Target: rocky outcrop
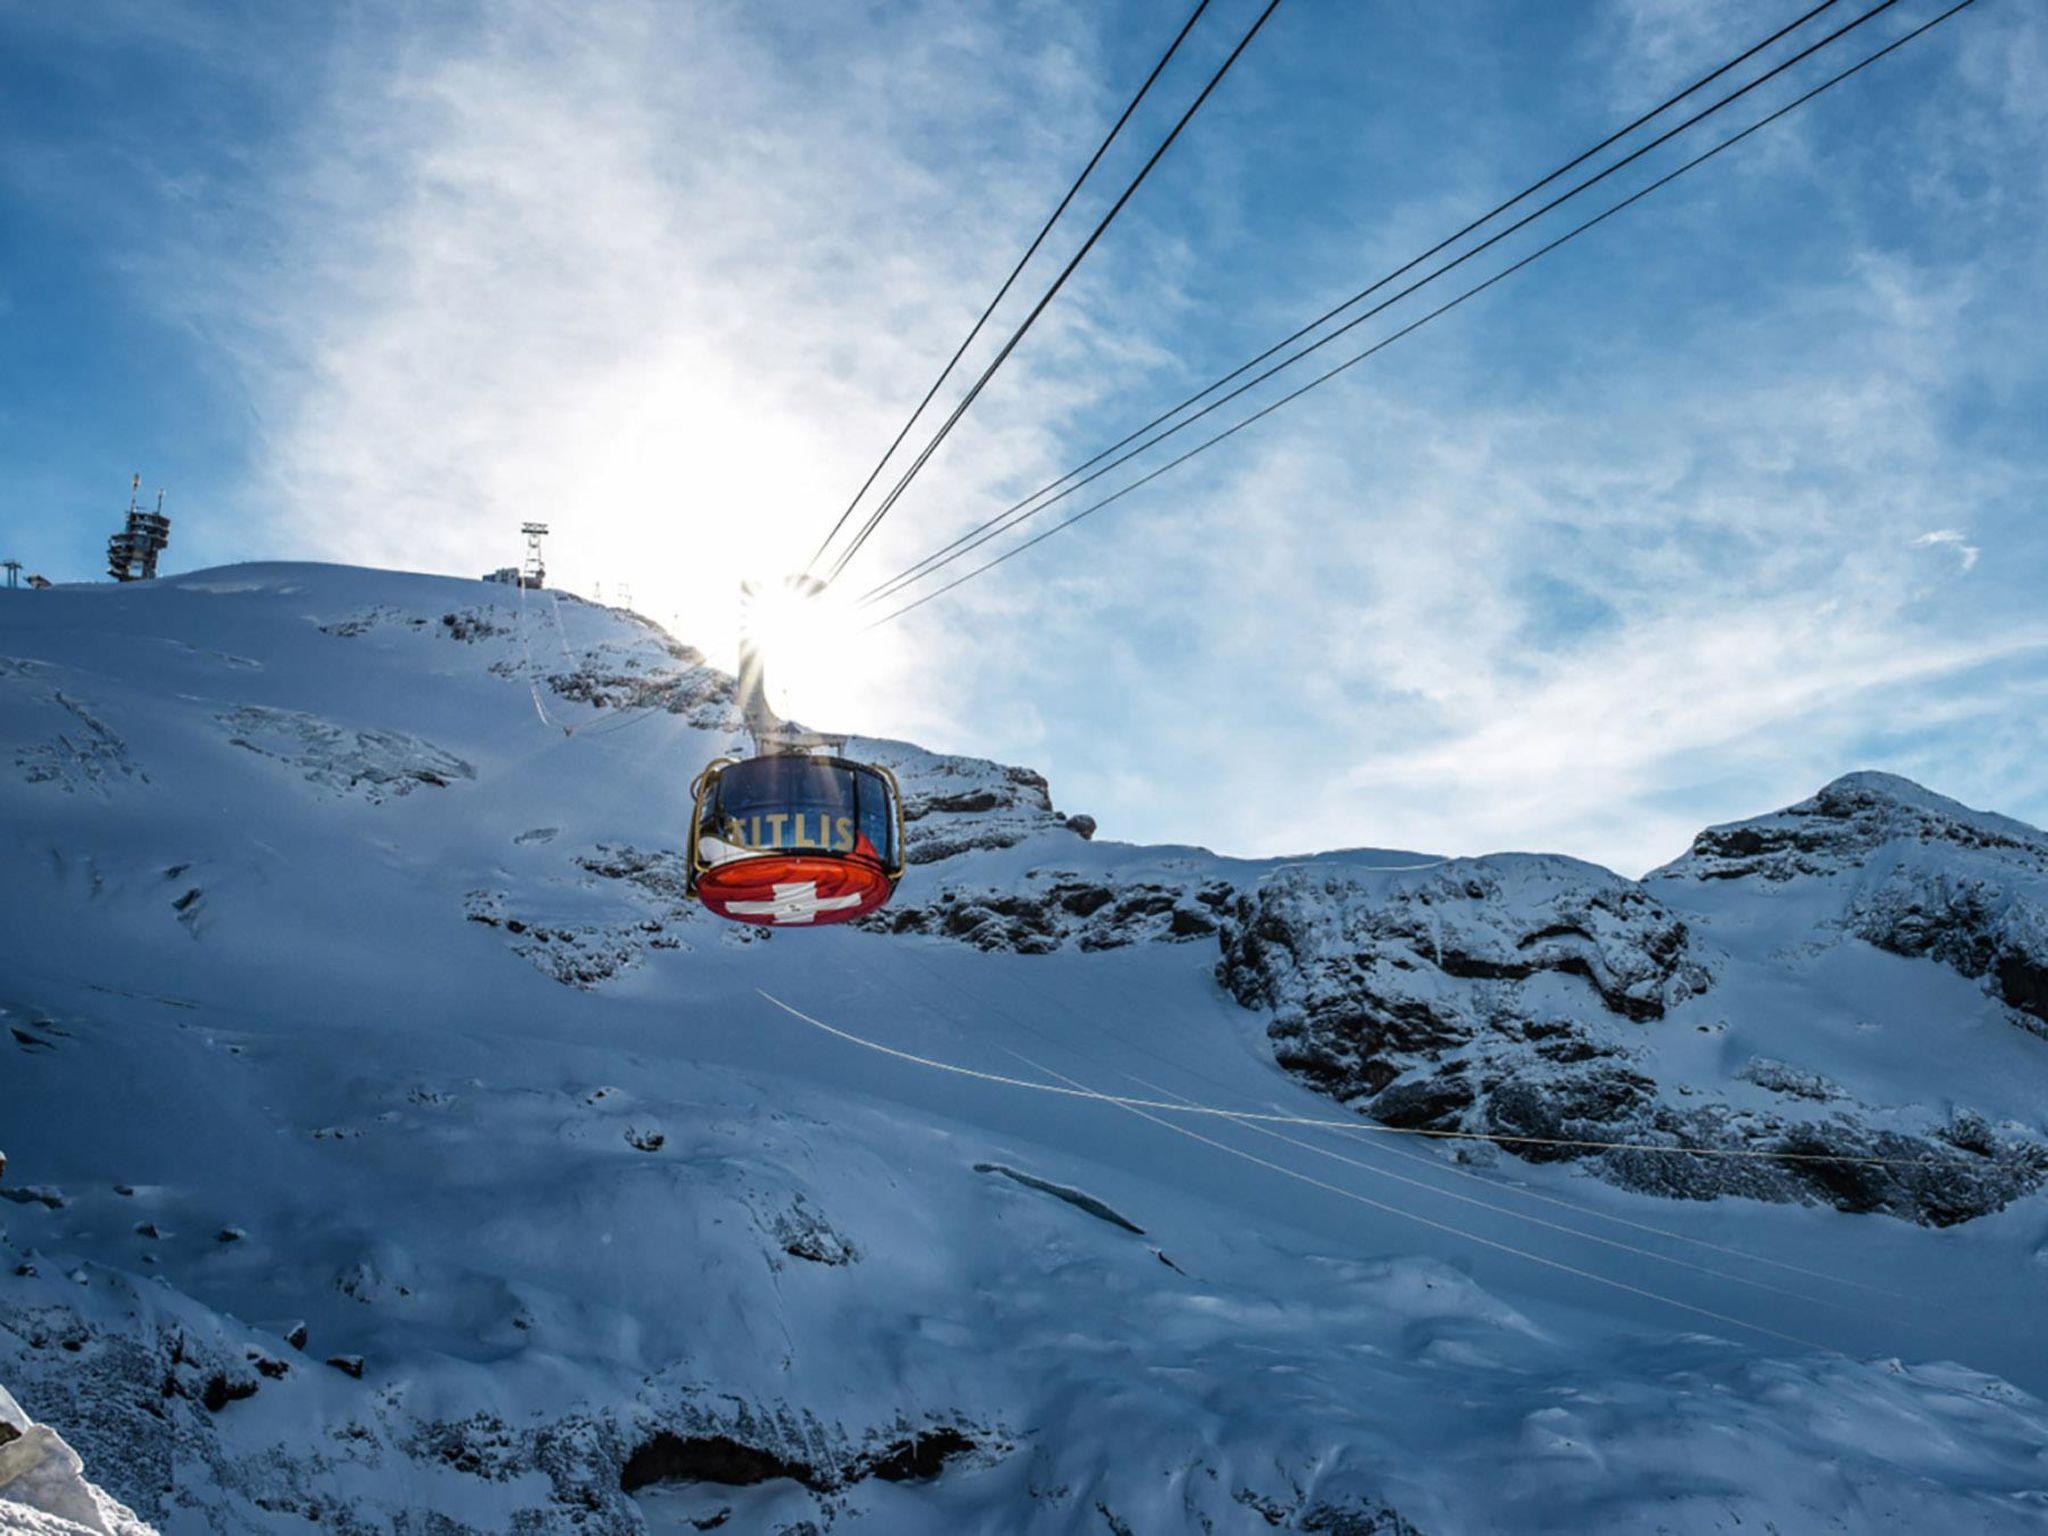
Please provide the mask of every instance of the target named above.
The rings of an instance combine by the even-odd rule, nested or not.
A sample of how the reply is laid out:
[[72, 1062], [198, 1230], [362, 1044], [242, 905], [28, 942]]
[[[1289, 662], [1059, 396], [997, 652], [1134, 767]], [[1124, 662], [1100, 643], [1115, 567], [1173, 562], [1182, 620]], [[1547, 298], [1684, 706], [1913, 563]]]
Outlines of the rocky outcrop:
[[851, 755], [887, 766], [897, 777], [902, 797], [908, 863], [926, 866], [964, 853], [1012, 847], [1037, 834], [1058, 829], [1085, 837], [1053, 808], [1048, 781], [1035, 771], [982, 759], [931, 753], [901, 741], [857, 740], [848, 744]]
[[1735, 1075], [1784, 1107], [1758, 1108], [1710, 1087], [1667, 1087], [1643, 1064], [1648, 1031], [1682, 1026], [1669, 1016], [1710, 995], [1721, 959], [1700, 940], [1687, 919], [1643, 885], [1569, 859], [1509, 856], [1448, 862], [1414, 873], [1317, 865], [1285, 869], [1227, 909], [1217, 979], [1244, 1005], [1269, 1010], [1276, 1059], [1320, 1089], [1389, 1125], [1486, 1138], [1526, 1161], [1578, 1161], [1615, 1184], [1687, 1200], [1729, 1195], [1881, 1213], [1940, 1227], [1994, 1211], [2048, 1182], [2048, 1148], [2024, 1126], [1994, 1126], [1964, 1110], [1935, 1128], [1890, 1127], [1883, 1108], [1860, 1103], [1818, 1073], [1759, 1057]]
[[1769, 816], [1706, 830], [1685, 855], [1650, 878], [1659, 881], [1756, 881], [1765, 888], [1796, 883], [1839, 892], [1835, 917], [1839, 930], [1892, 953], [1935, 961], [1982, 983], [2036, 1033], [2048, 1033], [2048, 835], [2009, 818], [1978, 812], [1893, 775], [1860, 772], [1836, 780], [1810, 799]]
[[149, 778], [135, 762], [124, 739], [84, 703], [54, 684], [52, 669], [38, 661], [0, 656], [0, 697], [21, 733], [12, 758], [16, 769], [27, 783], [53, 786], [67, 793], [87, 793], [104, 799], [124, 781], [147, 784]]
[[[20, 1344], [42, 1415], [66, 1425], [61, 1440], [0, 1389], [0, 1530], [47, 1536], [151, 1536], [145, 1518], [184, 1530], [246, 1529], [249, 1509], [311, 1529], [356, 1533], [388, 1529], [425, 1467], [471, 1479], [493, 1495], [462, 1519], [437, 1506], [429, 1528], [446, 1536], [574, 1530], [597, 1536], [630, 1536], [647, 1528], [632, 1492], [665, 1481], [737, 1486], [784, 1476], [826, 1495], [868, 1480], [926, 1483], [957, 1465], [993, 1465], [1011, 1452], [1015, 1437], [1002, 1426], [938, 1407], [889, 1412], [849, 1425], [791, 1403], [746, 1399], [663, 1376], [649, 1378], [639, 1393], [601, 1406], [557, 1405], [510, 1420], [487, 1411], [452, 1417], [410, 1411], [366, 1386], [363, 1356], [336, 1353], [332, 1373], [290, 1369], [290, 1342], [211, 1313], [173, 1293], [98, 1271], [80, 1271], [63, 1285], [82, 1299], [12, 1309], [5, 1322]], [[266, 1438], [263, 1403], [284, 1423], [314, 1410], [329, 1418], [322, 1444], [294, 1455]], [[103, 1286], [123, 1305], [111, 1315], [91, 1305]], [[80, 1454], [108, 1491], [83, 1483]], [[355, 1475], [335, 1478], [337, 1460]]]
[[445, 788], [459, 780], [475, 779], [475, 769], [465, 760], [409, 733], [387, 728], [356, 728], [303, 712], [247, 705], [221, 713], [216, 719], [229, 744], [283, 764], [314, 785], [337, 794], [354, 794], [373, 804], [410, 793], [423, 786]]
[[652, 664], [644, 647], [629, 650], [600, 646], [569, 659], [561, 670], [550, 670], [544, 678], [549, 689], [560, 698], [605, 710], [657, 710], [684, 717], [691, 725], [705, 730], [735, 731], [742, 728], [731, 676], [707, 665], [700, 652], [662, 637], [662, 646], [670, 664]]
[[482, 890], [470, 892], [464, 904], [467, 921], [507, 933], [512, 951], [558, 982], [578, 989], [591, 989], [637, 963], [646, 947], [675, 947], [658, 921], [649, 917], [621, 925], [545, 923], [508, 913], [504, 892]]
[[890, 1482], [927, 1481], [938, 1476], [950, 1460], [977, 1450], [977, 1442], [956, 1426], [941, 1424], [858, 1454], [838, 1466], [820, 1466], [721, 1434], [682, 1435], [662, 1429], [633, 1450], [621, 1471], [620, 1488], [628, 1492], [664, 1482], [692, 1482], [738, 1487], [785, 1477], [817, 1493], [831, 1493], [871, 1477]]
[[1709, 828], [1697, 836], [1688, 852], [1652, 876], [1713, 880], [1756, 878], [1770, 882], [1837, 875], [1870, 862], [1881, 849], [1917, 846], [2006, 856], [2038, 872], [2048, 872], [2048, 835], [2008, 818], [1974, 810], [1895, 775], [1860, 771], [1837, 779], [1807, 800], [1770, 815]]
[[1859, 893], [1847, 913], [1846, 926], [1858, 937], [1895, 954], [1933, 959], [1968, 977], [1979, 978], [2036, 1033], [2048, 1035], [2048, 906], [2040, 898], [2048, 893], [2048, 880], [2032, 892], [2021, 881], [1899, 863], [1872, 887]]
[[83, 1460], [53, 1428], [33, 1421], [4, 1388], [0, 1386], [0, 1529], [24, 1536], [154, 1536], [150, 1529], [127, 1507], [87, 1481]]
[[1242, 1005], [1273, 1010], [1272, 1036], [1282, 1063], [1350, 1098], [1379, 1095], [1405, 1076], [1488, 1046], [1528, 1047], [1545, 1060], [1567, 1064], [1615, 1054], [1610, 1036], [1585, 1022], [1643, 1023], [1709, 988], [1709, 970], [1690, 945], [1687, 925], [1637, 885], [1593, 866], [1558, 857], [1508, 856], [1450, 861], [1419, 872], [1389, 872], [1328, 864], [1284, 869], [1228, 907], [1217, 978]]
[[1071, 944], [1084, 951], [1114, 950], [1134, 943], [1208, 941], [1219, 931], [1219, 913], [1235, 896], [1229, 883], [1212, 880], [1190, 888], [1149, 879], [1122, 880], [1068, 870], [1031, 870], [1019, 884], [1008, 887], [958, 885], [919, 891], [920, 901], [899, 900], [863, 922], [872, 931], [954, 938], [991, 952], [1046, 954]]

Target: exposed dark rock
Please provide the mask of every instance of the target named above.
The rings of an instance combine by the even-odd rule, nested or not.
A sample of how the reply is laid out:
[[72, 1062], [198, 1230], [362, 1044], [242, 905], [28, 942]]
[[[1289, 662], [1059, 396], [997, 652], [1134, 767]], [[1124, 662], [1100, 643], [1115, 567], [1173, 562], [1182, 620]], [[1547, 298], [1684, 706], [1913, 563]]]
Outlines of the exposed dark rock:
[[834, 1486], [809, 1464], [720, 1435], [681, 1436], [664, 1429], [639, 1446], [627, 1457], [620, 1474], [620, 1489], [629, 1492], [661, 1482], [682, 1481], [709, 1482], [729, 1486], [750, 1486], [776, 1478], [788, 1478], [818, 1492]]
[[1979, 812], [1891, 775], [1859, 772], [1837, 780], [1812, 798], [1774, 814], [1702, 832], [1687, 854], [1654, 875], [1652, 880], [1757, 880], [1768, 886], [1802, 879], [1834, 882], [1843, 891], [1842, 928], [1891, 953], [1934, 960], [1984, 984], [2031, 1029], [2048, 1022], [2048, 834], [2004, 817]]
[[1337, 1504], [1297, 1493], [1286, 1500], [1262, 1495], [1242, 1486], [1233, 1495], [1236, 1501], [1260, 1516], [1268, 1526], [1286, 1530], [1323, 1533], [1327, 1536], [1424, 1536], [1423, 1532], [1386, 1504], [1374, 1499], [1348, 1498]]
[[977, 1450], [978, 1442], [953, 1425], [939, 1425], [891, 1442], [878, 1450], [856, 1456], [843, 1465], [829, 1468], [721, 1433], [683, 1434], [661, 1429], [632, 1450], [621, 1467], [618, 1486], [626, 1493], [664, 1482], [697, 1482], [728, 1486], [749, 1486], [784, 1477], [820, 1493], [832, 1492], [871, 1477], [890, 1482], [924, 1481], [938, 1476], [950, 1459]]
[[69, 1198], [59, 1187], [47, 1185], [28, 1185], [12, 1189], [0, 1189], [0, 1198], [22, 1205], [39, 1204], [51, 1210], [62, 1209], [69, 1205]]
[[1773, 1092], [1815, 1102], [1825, 1102], [1848, 1097], [1839, 1087], [1819, 1073], [1794, 1068], [1785, 1063], [1765, 1058], [1754, 1058], [1736, 1073], [1737, 1077]]
[[958, 939], [990, 952], [1049, 954], [1069, 944], [1085, 951], [1102, 951], [1144, 942], [1186, 942], [1205, 938], [1218, 931], [1217, 908], [1230, 900], [1230, 887], [1211, 884], [1197, 891], [1150, 880], [1127, 883], [1086, 877], [1072, 871], [1033, 870], [1017, 888], [944, 886], [914, 905], [901, 900], [861, 923], [872, 931], [899, 934], [913, 933]]
[[[1322, 1091], [1391, 1125], [1484, 1138], [1528, 1162], [1575, 1161], [1620, 1185], [1673, 1198], [1747, 1197], [1885, 1214], [1938, 1227], [1992, 1212], [2048, 1182], [2048, 1147], [2011, 1126], [2000, 1131], [1963, 1111], [1940, 1133], [1881, 1130], [1867, 1122], [1880, 1111], [1857, 1103], [1819, 1073], [1758, 1057], [1735, 1075], [1798, 1105], [1828, 1105], [1821, 1122], [1753, 1113], [1716, 1100], [1675, 1108], [1655, 1079], [1635, 1065], [1633, 1035], [1658, 1025], [1672, 1009], [1709, 994], [1714, 959], [1652, 890], [1574, 861], [1511, 856], [1399, 873], [1310, 866], [1286, 870], [1238, 898], [1224, 915], [1218, 980], [1244, 1005], [1271, 1009], [1275, 1059]], [[2010, 933], [1980, 916], [1995, 906], [1949, 884], [1940, 903], [1863, 901], [1858, 912], [1891, 912], [1893, 947], [1935, 942], [1932, 935]], [[1990, 941], [1966, 952], [1952, 936], [1949, 964], [1985, 967], [2014, 947]], [[1800, 825], [1799, 857], [1808, 857], [1820, 841], [1811, 823]], [[1727, 1151], [1799, 1154], [1786, 1159], [1714, 1156]], [[1935, 911], [1973, 914], [1963, 923], [1925, 920]]]
[[795, 1196], [789, 1208], [775, 1213], [768, 1221], [768, 1228], [786, 1255], [806, 1261], [832, 1267], [849, 1265], [860, 1258], [859, 1249], [853, 1241], [836, 1229], [799, 1194]]
[[[471, 609], [443, 614], [440, 621], [443, 633], [449, 638], [472, 644], [480, 640], [513, 633], [511, 627], [497, 623], [478, 610]], [[328, 631], [334, 633], [355, 632], [338, 629]]]
[[1770, 815], [1701, 831], [1686, 855], [1657, 873], [1691, 878], [1722, 879], [1757, 877], [1770, 881], [1836, 873], [1890, 843], [1912, 843], [2015, 853], [2027, 859], [2048, 850], [2048, 836], [2018, 822], [1970, 809], [1893, 775], [1866, 772], [1847, 775], [1829, 784], [1810, 799]]
[[207, 1379], [201, 1393], [201, 1402], [208, 1412], [219, 1413], [231, 1402], [253, 1397], [259, 1389], [259, 1383], [248, 1379], [232, 1380], [224, 1373], [217, 1373]]
[[1097, 1219], [1137, 1235], [1144, 1236], [1144, 1229], [1104, 1202], [1080, 1190], [1024, 1172], [1000, 1163], [980, 1162], [973, 1165], [976, 1172], [998, 1175], [1064, 1202]]
[[507, 915], [503, 893], [478, 889], [467, 894], [464, 914], [471, 923], [504, 931], [513, 937], [510, 948], [545, 974], [567, 986], [589, 991], [640, 961], [647, 946], [660, 947], [662, 924], [636, 919], [625, 925], [546, 925]]
[[280, 1380], [289, 1375], [291, 1368], [289, 1362], [275, 1358], [255, 1349], [246, 1350], [246, 1358], [261, 1377], [273, 1380]]
[[1995, 969], [2001, 997], [2010, 1006], [2048, 1022], [2048, 962], [2036, 956], [2015, 952], [1999, 955]]
[[888, 1448], [865, 1464], [865, 1474], [889, 1482], [922, 1481], [938, 1476], [949, 1458], [976, 1450], [976, 1443], [956, 1428], [943, 1425], [933, 1431], [917, 1434]]
[[[1402, 1076], [1480, 1043], [1518, 1040], [1531, 1014], [1521, 984], [1550, 975], [1574, 976], [1589, 985], [1601, 1008], [1625, 1021], [1659, 1019], [1671, 1004], [1707, 990], [1708, 970], [1690, 949], [1686, 924], [1627, 881], [1573, 861], [1523, 859], [1490, 866], [1488, 861], [1460, 861], [1431, 872], [1395, 877], [1307, 869], [1285, 871], [1240, 898], [1224, 918], [1218, 979], [1243, 1005], [1275, 1010], [1271, 1033], [1280, 1062], [1347, 1098], [1381, 1093]], [[1589, 1055], [1579, 1047], [1552, 1047], [1551, 1055]], [[1444, 979], [1478, 985], [1447, 988]]]

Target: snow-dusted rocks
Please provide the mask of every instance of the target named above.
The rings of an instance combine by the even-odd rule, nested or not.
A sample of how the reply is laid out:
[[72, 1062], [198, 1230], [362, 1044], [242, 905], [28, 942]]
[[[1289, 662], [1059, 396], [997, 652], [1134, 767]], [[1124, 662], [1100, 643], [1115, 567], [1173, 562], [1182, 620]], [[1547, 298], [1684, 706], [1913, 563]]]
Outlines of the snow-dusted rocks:
[[12, 1536], [154, 1536], [150, 1529], [128, 1508], [87, 1481], [81, 1458], [50, 1425], [33, 1423], [15, 1400], [0, 1385], [0, 1531]]
[[1930, 958], [1976, 980], [2014, 1011], [2015, 1022], [2048, 1035], [2048, 834], [2011, 819], [1971, 809], [1895, 775], [1865, 772], [1839, 778], [1808, 800], [1771, 815], [1702, 831], [1687, 854], [1653, 875], [1652, 881], [1742, 881], [1812, 890], [1832, 909], [1826, 916], [1843, 932], [1899, 955]]
[[1547, 1060], [1578, 1061], [1600, 1049], [1579, 1023], [1588, 1011], [1635, 1023], [1661, 1018], [1671, 1006], [1708, 990], [1709, 976], [1683, 922], [1638, 886], [1595, 866], [1559, 857], [1510, 855], [1450, 861], [1412, 871], [1352, 870], [1337, 862], [1292, 868], [1274, 874], [1229, 909], [1217, 976], [1242, 1004], [1272, 1008], [1283, 1062], [1342, 1089], [1343, 1096], [1380, 1092], [1405, 1073], [1494, 1035], [1532, 1044]]
[[1631, 1039], [1670, 1008], [1709, 989], [1710, 974], [1683, 921], [1635, 885], [1594, 866], [1555, 857], [1501, 856], [1392, 871], [1325, 864], [1282, 870], [1228, 910], [1217, 977], [1241, 1003], [1273, 1011], [1272, 1036], [1277, 1060], [1345, 1102], [1363, 1100], [1376, 1120], [1437, 1130], [1499, 1129], [1529, 1136], [1612, 1140], [1614, 1125], [1636, 1122], [1656, 1101], [1656, 1084], [1633, 1065]]
[[1008, 848], [1047, 830], [1060, 829], [1085, 837], [1053, 808], [1047, 781], [1033, 770], [977, 759], [932, 753], [904, 742], [856, 739], [848, 745], [853, 755], [889, 768], [899, 778], [906, 831], [906, 860], [913, 865], [930, 865], [967, 852]]
[[889, 907], [863, 921], [863, 926], [878, 932], [938, 936], [964, 941], [984, 950], [1046, 955], [1069, 943], [1084, 951], [1108, 950], [1136, 943], [1210, 941], [1218, 930], [1217, 913], [1233, 898], [1234, 888], [1225, 880], [1212, 880], [1193, 887], [1156, 878], [1124, 878], [1057, 866], [1031, 869], [1012, 882], [998, 886], [961, 883], [903, 893]]
[[2048, 857], [2048, 834], [2006, 817], [1974, 810], [1896, 775], [1867, 771], [1843, 775], [1809, 799], [1772, 814], [1706, 829], [1697, 836], [1689, 852], [1657, 873], [1697, 879], [1731, 879], [1755, 876], [1771, 881], [1832, 876], [1869, 864], [1882, 850], [1917, 845], [1986, 853], [2038, 872]]
[[[1705, 938], [1713, 913], [1686, 915], [1679, 867], [1646, 885], [1564, 858], [1512, 855], [1449, 861], [1408, 871], [1352, 870], [1335, 861], [1280, 870], [1239, 899], [1226, 916], [1218, 978], [1242, 1004], [1271, 1011], [1270, 1035], [1280, 1064], [1383, 1123], [1427, 1132], [1498, 1137], [1500, 1147], [1527, 1161], [1574, 1160], [1627, 1187], [1684, 1198], [1742, 1197], [1820, 1203], [1943, 1226], [1998, 1210], [2048, 1181], [2048, 1144], [2030, 1126], [1994, 1126], [1966, 1104], [1921, 1117], [1862, 1101], [1815, 1069], [1755, 1055], [1720, 1081], [1662, 1067], [1657, 1048], [1672, 1029], [1717, 1032], [1707, 1017], [1718, 972], [1741, 965]], [[1788, 835], [1762, 844], [1806, 862], [1853, 840], [1796, 819]], [[1713, 848], [1752, 848], [1753, 839], [1708, 836]], [[1802, 864], [1774, 876], [1780, 882], [1814, 874]], [[1887, 928], [1885, 948], [1912, 954]]]
[[58, 671], [39, 661], [0, 656], [0, 705], [12, 716], [15, 746], [11, 755], [14, 769], [26, 783], [48, 786], [69, 793], [88, 793], [104, 798], [124, 783], [146, 784], [147, 776], [133, 758], [124, 739], [86, 703], [63, 688]]
[[464, 760], [406, 732], [376, 728], [354, 728], [300, 712], [245, 704], [219, 714], [218, 722], [231, 745], [290, 767], [308, 782], [335, 793], [356, 793], [372, 804], [409, 793], [422, 785], [444, 788], [459, 779], [474, 779], [476, 770]]

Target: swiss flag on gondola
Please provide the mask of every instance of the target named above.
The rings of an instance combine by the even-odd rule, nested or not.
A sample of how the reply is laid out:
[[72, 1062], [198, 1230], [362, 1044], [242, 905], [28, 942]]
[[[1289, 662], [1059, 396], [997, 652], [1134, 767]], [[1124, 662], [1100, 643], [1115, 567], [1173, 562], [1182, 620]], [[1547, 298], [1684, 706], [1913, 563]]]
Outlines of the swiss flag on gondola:
[[700, 873], [695, 892], [714, 913], [732, 920], [766, 926], [813, 926], [847, 921], [879, 908], [887, 901], [893, 888], [871, 843], [863, 836], [852, 854], [782, 852], [730, 859]]

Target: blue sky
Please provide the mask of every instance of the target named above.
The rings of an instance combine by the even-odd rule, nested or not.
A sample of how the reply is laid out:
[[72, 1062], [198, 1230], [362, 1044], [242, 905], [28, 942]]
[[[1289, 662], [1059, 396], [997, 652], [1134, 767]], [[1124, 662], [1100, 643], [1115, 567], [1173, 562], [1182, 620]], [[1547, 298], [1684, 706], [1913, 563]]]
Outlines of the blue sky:
[[[1034, 764], [1111, 835], [1266, 854], [1340, 845], [1561, 849], [1635, 872], [1676, 852], [1698, 825], [1776, 807], [1855, 767], [1893, 768], [1969, 801], [2048, 823], [2047, 374], [2048, 16], [2028, 0], [1983, 0], [1932, 35], [1267, 422], [919, 614], [838, 649], [795, 702], [813, 722]], [[330, 8], [156, 0], [59, 7], [0, 0], [0, 549], [61, 580], [93, 577], [132, 468], [170, 489], [173, 570], [245, 558], [319, 558], [467, 573], [514, 559], [518, 521], [547, 518], [563, 583], [618, 594], [719, 656], [730, 653], [735, 583], [808, 553], [1180, 20], [1180, 4], [361, 4]], [[1795, 0], [1287, 1], [853, 569], [877, 581], [1255, 352], [1805, 8]], [[1076, 240], [1250, 19], [1252, 0], [1217, 0], [1064, 239]], [[1801, 71], [1846, 62], [1939, 8], [1904, 0]], [[1726, 133], [1787, 97], [1777, 85], [1701, 128]], [[1614, 181], [1623, 193], [1669, 165], [1676, 145]], [[1840, 3], [1807, 37], [1864, 9]]]

